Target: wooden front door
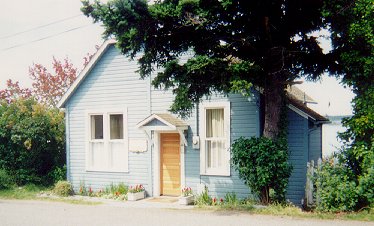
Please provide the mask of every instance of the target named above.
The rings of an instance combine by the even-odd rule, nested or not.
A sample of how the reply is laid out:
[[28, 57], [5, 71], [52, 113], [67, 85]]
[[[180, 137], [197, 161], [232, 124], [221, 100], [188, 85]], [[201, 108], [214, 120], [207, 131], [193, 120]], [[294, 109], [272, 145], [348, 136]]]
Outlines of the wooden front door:
[[165, 133], [161, 134], [160, 143], [160, 175], [160, 194], [162, 195], [175, 196], [179, 196], [181, 193], [181, 181], [180, 176], [181, 172], [180, 167], [180, 135], [177, 133]]

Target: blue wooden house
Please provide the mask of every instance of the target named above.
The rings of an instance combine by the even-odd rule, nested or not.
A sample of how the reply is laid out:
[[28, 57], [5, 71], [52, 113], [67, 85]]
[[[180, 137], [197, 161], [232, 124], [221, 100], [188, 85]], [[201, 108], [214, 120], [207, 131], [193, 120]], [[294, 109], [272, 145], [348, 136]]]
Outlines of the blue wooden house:
[[[195, 190], [203, 185], [207, 186], [211, 195], [217, 197], [222, 197], [228, 192], [235, 192], [239, 198], [250, 196], [250, 189], [239, 179], [238, 174], [230, 165], [230, 144], [239, 137], [260, 136], [261, 127], [261, 96], [256, 90], [251, 97], [244, 97], [238, 93], [226, 96], [215, 95], [200, 102], [189, 119], [183, 120], [167, 112], [174, 98], [171, 91], [158, 90], [151, 86], [152, 77], [142, 80], [136, 72], [138, 66], [136, 61], [131, 61], [119, 52], [114, 41], [106, 41], [60, 101], [58, 106], [65, 109], [66, 124], [67, 178], [77, 190], [82, 182], [96, 190], [114, 183], [122, 182], [128, 185], [141, 184], [145, 187], [148, 196], [179, 196], [182, 188], [187, 186]], [[311, 99], [294, 88], [289, 91], [288, 130], [288, 137], [290, 156], [289, 160], [293, 166], [286, 198], [298, 205], [304, 196], [307, 161], [321, 157], [322, 125], [328, 120], [310, 109], [305, 105]]]

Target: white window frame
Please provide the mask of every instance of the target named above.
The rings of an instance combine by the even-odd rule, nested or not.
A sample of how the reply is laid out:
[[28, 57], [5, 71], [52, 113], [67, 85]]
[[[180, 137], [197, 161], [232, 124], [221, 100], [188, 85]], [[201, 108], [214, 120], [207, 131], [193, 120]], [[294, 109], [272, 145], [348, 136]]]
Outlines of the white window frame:
[[[98, 109], [94, 110], [90, 110], [86, 112], [86, 125], [85, 123], [86, 131], [86, 137], [85, 166], [86, 171], [116, 172], [128, 172], [128, 117], [127, 108], [108, 109], [102, 110]], [[89, 163], [91, 157], [90, 152], [90, 142], [103, 142], [105, 155], [109, 156], [103, 159], [103, 161], [108, 161], [108, 162], [104, 163], [105, 167], [98, 167], [90, 166], [90, 161]], [[109, 157], [112, 153], [110, 149], [110, 143], [117, 143], [120, 142], [124, 144], [124, 163], [123, 167], [119, 168], [115, 168], [111, 167], [109, 163]], [[114, 115], [117, 114], [123, 114], [123, 139], [116, 139], [110, 140], [110, 115]], [[91, 115], [103, 115], [103, 139], [93, 140], [91, 136]]]
[[[200, 125], [200, 136], [201, 140], [200, 147], [200, 174], [203, 175], [228, 176], [230, 176], [230, 172], [231, 166], [230, 161], [231, 157], [230, 150], [230, 125], [231, 113], [230, 102], [209, 102], [201, 104], [200, 109], [201, 116]], [[224, 156], [223, 160], [224, 162], [221, 168], [208, 168], [207, 160], [206, 155], [207, 157], [206, 144], [206, 109], [224, 109], [224, 131], [226, 140], [225, 141], [225, 150], [223, 154]]]

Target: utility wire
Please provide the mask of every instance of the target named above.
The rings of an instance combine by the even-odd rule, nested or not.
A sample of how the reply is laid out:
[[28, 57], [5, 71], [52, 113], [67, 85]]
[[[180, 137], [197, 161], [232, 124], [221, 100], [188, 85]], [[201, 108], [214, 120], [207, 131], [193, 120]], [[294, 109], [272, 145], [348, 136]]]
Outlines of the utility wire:
[[52, 22], [47, 24], [42, 25], [32, 28], [22, 31], [7, 35], [0, 37], [0, 41], [1, 40], [17, 36], [21, 34], [27, 33], [42, 28], [52, 25], [60, 23], [65, 21], [70, 20], [83, 15], [84, 14], [79, 14], [77, 15], [65, 18], [55, 21]]
[[89, 25], [85, 25], [77, 27], [60, 32], [52, 35], [50, 35], [37, 39], [27, 42], [11, 46], [0, 50], [2, 52], [19, 47], [33, 43], [41, 41], [47, 39], [57, 36], [73, 31], [86, 27], [87, 27], [94, 24], [87, 24]]

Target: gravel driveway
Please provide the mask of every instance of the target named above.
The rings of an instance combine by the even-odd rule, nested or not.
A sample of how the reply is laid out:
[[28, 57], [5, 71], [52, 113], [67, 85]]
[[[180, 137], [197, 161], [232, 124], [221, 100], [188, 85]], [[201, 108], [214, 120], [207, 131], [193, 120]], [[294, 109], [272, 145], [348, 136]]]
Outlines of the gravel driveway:
[[190, 226], [197, 225], [205, 226], [209, 225], [220, 226], [260, 225], [269, 226], [305, 226], [309, 225], [318, 226], [342, 226], [346, 225], [355, 226], [363, 226], [370, 225], [374, 226], [374, 223], [370, 222], [343, 221], [333, 220], [297, 219], [282, 217], [255, 215], [240, 213], [219, 211], [219, 212], [195, 210], [188, 209], [180, 210], [157, 208], [150, 208], [128, 205], [122, 205], [106, 203], [98, 205], [82, 205], [43, 201], [28, 201], [6, 200], [0, 200], [0, 226], [15, 226], [19, 225], [26, 226], [42, 226], [46, 225], [63, 226], [82, 226], [109, 225], [113, 226], [120, 225], [153, 225], [158, 226], [174, 225], [186, 225]]

